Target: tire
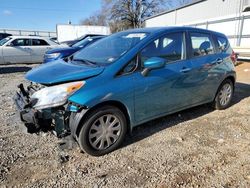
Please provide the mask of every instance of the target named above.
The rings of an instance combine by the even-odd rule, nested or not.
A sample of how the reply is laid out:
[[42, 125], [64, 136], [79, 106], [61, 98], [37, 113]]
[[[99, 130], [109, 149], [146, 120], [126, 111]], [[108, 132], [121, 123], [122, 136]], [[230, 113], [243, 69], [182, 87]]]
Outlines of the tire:
[[228, 108], [230, 106], [232, 99], [234, 91], [234, 85], [230, 79], [227, 79], [223, 81], [218, 90], [215, 98], [213, 103], [213, 107], [218, 110], [222, 110]]
[[91, 112], [87, 117], [83, 123], [79, 134], [78, 141], [81, 149], [87, 153], [93, 156], [101, 156], [111, 152], [119, 147], [123, 141], [125, 137], [127, 130], [127, 124], [126, 119], [122, 111], [115, 107], [111, 106], [103, 106]]

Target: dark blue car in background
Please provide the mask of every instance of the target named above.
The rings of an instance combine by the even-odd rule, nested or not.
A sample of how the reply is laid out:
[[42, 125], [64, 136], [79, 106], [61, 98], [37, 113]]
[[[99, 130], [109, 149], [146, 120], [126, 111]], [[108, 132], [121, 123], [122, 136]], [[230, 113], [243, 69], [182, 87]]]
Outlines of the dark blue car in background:
[[47, 51], [44, 56], [44, 63], [46, 63], [60, 59], [65, 58], [80, 50], [93, 43], [100, 39], [106, 37], [104, 36], [95, 36], [91, 37], [88, 37], [76, 43], [70, 47], [62, 48], [58, 48], [50, 50]]

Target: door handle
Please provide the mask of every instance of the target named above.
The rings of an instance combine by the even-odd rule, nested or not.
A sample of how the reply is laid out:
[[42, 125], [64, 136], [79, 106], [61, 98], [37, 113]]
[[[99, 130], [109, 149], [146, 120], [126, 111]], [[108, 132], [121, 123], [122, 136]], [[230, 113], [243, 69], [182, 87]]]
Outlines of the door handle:
[[189, 72], [191, 69], [192, 68], [185, 68], [185, 67], [181, 69], [180, 72], [183, 73]]
[[219, 64], [223, 62], [223, 59], [219, 58], [216, 60], [217, 65], [218, 64]]

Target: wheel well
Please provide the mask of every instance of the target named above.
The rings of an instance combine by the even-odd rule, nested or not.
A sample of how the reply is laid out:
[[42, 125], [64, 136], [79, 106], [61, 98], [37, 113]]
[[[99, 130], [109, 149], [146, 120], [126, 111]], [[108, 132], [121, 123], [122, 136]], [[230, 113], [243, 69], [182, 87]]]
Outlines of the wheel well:
[[224, 79], [224, 80], [228, 79], [232, 81], [233, 85], [235, 85], [235, 78], [233, 76], [229, 76]]
[[127, 122], [128, 128], [127, 130], [130, 130], [130, 120], [128, 111], [124, 104], [120, 103], [122, 102], [114, 101], [107, 101], [100, 103], [92, 107], [84, 114], [79, 123], [76, 130], [76, 135], [78, 138], [81, 128], [82, 128], [82, 124], [88, 116], [90, 114], [95, 110], [101, 107], [106, 106], [113, 106], [117, 108], [122, 111], [125, 116]]
[[215, 98], [218, 92], [221, 85], [224, 81], [228, 79], [232, 81], [233, 85], [233, 89], [234, 91], [235, 79], [233, 76], [229, 76], [227, 77], [222, 81], [217, 89], [216, 93], [213, 100], [215, 100]]

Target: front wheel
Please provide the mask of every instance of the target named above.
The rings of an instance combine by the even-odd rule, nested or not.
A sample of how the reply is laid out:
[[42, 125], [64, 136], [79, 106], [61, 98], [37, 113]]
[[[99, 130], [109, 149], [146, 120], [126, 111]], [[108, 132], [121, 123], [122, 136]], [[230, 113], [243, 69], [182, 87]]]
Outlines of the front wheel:
[[214, 101], [214, 107], [219, 110], [225, 109], [225, 108], [229, 107], [230, 104], [233, 96], [234, 89], [232, 81], [229, 79], [227, 79], [223, 81], [219, 88], [215, 98]]
[[99, 108], [90, 113], [86, 119], [83, 124], [80, 132], [78, 141], [81, 149], [87, 153], [94, 156], [100, 156], [108, 153], [118, 148], [124, 139], [127, 131], [126, 119], [122, 111], [115, 107], [111, 106], [105, 106], [100, 108]]

